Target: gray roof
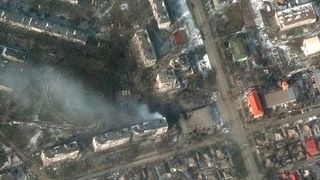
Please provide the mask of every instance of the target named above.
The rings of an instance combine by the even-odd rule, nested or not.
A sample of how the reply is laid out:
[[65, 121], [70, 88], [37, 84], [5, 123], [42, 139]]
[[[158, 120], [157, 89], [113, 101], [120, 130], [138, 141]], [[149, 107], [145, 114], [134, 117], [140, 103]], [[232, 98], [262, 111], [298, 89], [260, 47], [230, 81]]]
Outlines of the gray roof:
[[296, 101], [296, 96], [294, 91], [293, 88], [289, 88], [288, 90], [281, 90], [270, 93], [265, 95], [265, 97], [267, 108], [271, 108], [275, 106], [280, 106], [282, 104], [288, 103]]
[[123, 139], [130, 138], [130, 133], [128, 129], [126, 128], [124, 129], [118, 130], [110, 132], [105, 133], [98, 136], [96, 136], [96, 141], [100, 143], [104, 143], [108, 141], [109, 140], [118, 140]]

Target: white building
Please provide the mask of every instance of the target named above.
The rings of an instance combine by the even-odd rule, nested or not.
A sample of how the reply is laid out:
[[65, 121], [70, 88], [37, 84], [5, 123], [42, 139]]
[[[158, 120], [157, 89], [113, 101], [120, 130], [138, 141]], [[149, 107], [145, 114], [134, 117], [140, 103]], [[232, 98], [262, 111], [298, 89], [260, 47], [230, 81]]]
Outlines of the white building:
[[171, 23], [168, 13], [168, 11], [165, 3], [164, 0], [149, 0], [150, 3], [152, 8], [153, 15], [155, 19], [157, 22], [159, 28], [162, 29], [168, 29]]
[[150, 39], [149, 34], [147, 31], [148, 30], [141, 30], [137, 32], [136, 32], [133, 38], [132, 39], [132, 48], [131, 48], [133, 52], [137, 58], [138, 59], [138, 63], [145, 67], [150, 67], [155, 65], [156, 63], [156, 54], [155, 49]]
[[95, 152], [106, 150], [111, 148], [119, 146], [130, 142], [130, 133], [127, 128], [116, 131], [110, 132], [97, 136], [93, 138], [92, 143], [94, 151]]
[[147, 138], [160, 136], [167, 132], [168, 128], [168, 126], [167, 122], [165, 118], [160, 118], [162, 119], [158, 119], [147, 122], [137, 125], [131, 127], [131, 130], [133, 135], [133, 139], [134, 141], [137, 140], [147, 139]]
[[60, 0], [66, 2], [67, 2], [71, 4], [76, 5], [78, 4], [78, 0]]
[[319, 52], [320, 52], [320, 40], [319, 36], [315, 36], [307, 39], [304, 39], [302, 49], [305, 55], [307, 56], [315, 54]]
[[79, 153], [79, 147], [75, 140], [73, 142], [52, 147], [45, 150], [41, 152], [41, 159], [44, 166], [46, 166], [69, 159], [74, 159], [78, 157]]
[[301, 5], [292, 7], [282, 10], [276, 12], [275, 15], [276, 22], [280, 29], [280, 31], [285, 31], [293, 28], [300, 27], [306, 25], [311, 24], [315, 22], [317, 17], [311, 3]]

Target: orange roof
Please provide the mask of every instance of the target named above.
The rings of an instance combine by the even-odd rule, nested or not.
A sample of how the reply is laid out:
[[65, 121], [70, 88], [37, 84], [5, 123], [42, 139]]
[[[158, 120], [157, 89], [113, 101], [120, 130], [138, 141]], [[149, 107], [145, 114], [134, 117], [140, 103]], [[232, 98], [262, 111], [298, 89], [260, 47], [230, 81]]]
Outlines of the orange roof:
[[248, 103], [250, 110], [254, 117], [254, 118], [258, 118], [263, 116], [264, 115], [264, 111], [258, 94], [256, 90], [252, 90], [248, 95]]
[[174, 33], [175, 41], [177, 45], [183, 45], [187, 43], [188, 42], [188, 38], [185, 30], [179, 30], [175, 32]]
[[304, 143], [304, 144], [306, 147], [306, 157], [309, 158], [307, 157], [312, 157], [319, 154], [319, 149], [318, 151], [317, 143], [315, 139], [309, 139], [311, 140], [306, 140]]
[[282, 91], [283, 90], [288, 90], [289, 89], [289, 85], [288, 81], [285, 80], [281, 82]]

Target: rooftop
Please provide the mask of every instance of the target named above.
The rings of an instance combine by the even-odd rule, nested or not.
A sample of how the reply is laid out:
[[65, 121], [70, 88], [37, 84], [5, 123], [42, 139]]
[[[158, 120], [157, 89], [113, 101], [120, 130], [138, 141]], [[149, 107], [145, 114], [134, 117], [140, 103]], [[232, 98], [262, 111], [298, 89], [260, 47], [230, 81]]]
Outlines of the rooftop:
[[50, 157], [54, 157], [59, 154], [64, 154], [73, 152], [79, 150], [79, 147], [76, 141], [72, 141], [72, 142], [56, 146], [51, 147], [45, 150], [44, 152], [46, 156], [50, 158]]
[[306, 56], [318, 53], [319, 51], [320, 53], [320, 39], [318, 35], [313, 37], [305, 39], [304, 38], [302, 49], [304, 53]]
[[168, 126], [167, 122], [165, 118], [161, 118], [159, 119], [158, 119], [150, 121], [137, 125], [131, 127], [132, 130], [136, 133], [144, 133], [155, 130], [168, 127]]
[[280, 28], [280, 30], [287, 30], [293, 28], [300, 27], [304, 25], [314, 23], [316, 20], [316, 16], [315, 12], [311, 3], [301, 5], [292, 7], [279, 11], [275, 13], [275, 17], [278, 25]]
[[186, 31], [185, 29], [181, 29], [174, 32], [175, 41], [177, 45], [183, 45], [187, 44], [188, 40], [188, 36]]
[[315, 139], [310, 139], [305, 141], [304, 140], [304, 145], [306, 148], [306, 154], [307, 152], [306, 156], [308, 157], [312, 157], [319, 154], [319, 149], [318, 144]]
[[250, 110], [253, 115], [254, 118], [258, 118], [263, 116], [264, 114], [263, 106], [262, 106], [260, 98], [258, 92], [256, 90], [252, 90], [248, 95], [247, 97], [248, 101], [248, 103]]
[[156, 59], [156, 54], [155, 49], [150, 39], [149, 34], [147, 30], [141, 30], [137, 32], [136, 31], [136, 36], [137, 34], [138, 39], [141, 43], [141, 47], [144, 52], [144, 56], [145, 54], [146, 59], [151, 60]]
[[245, 38], [241, 35], [237, 35], [237, 36], [230, 39], [229, 42], [229, 46], [230, 46], [234, 61], [242, 61], [246, 60], [248, 56], [247, 47], [245, 43]]
[[296, 101], [296, 96], [293, 88], [291, 87], [286, 90], [279, 90], [265, 95], [265, 97], [267, 108], [272, 108], [276, 106], [281, 106], [281, 105]]
[[119, 140], [125, 138], [129, 138], [130, 136], [129, 130], [126, 128], [124, 129], [119, 130], [115, 131], [109, 132], [106, 133], [95, 137], [95, 140], [99, 143], [103, 144], [105, 142], [109, 140]]
[[167, 9], [166, 5], [164, 1], [165, 0], [149, 0], [150, 3], [153, 10], [154, 15], [158, 22], [159, 23], [165, 23], [170, 22], [170, 20]]
[[82, 44], [86, 44], [87, 39], [88, 35], [78, 29], [76, 29], [53, 23], [22, 14], [13, 13], [8, 11], [2, 10], [0, 10], [0, 22], [3, 23], [9, 24], [9, 25], [35, 32], [40, 33], [48, 34], [48, 35], [64, 39], [64, 40], [68, 40], [73, 42]]

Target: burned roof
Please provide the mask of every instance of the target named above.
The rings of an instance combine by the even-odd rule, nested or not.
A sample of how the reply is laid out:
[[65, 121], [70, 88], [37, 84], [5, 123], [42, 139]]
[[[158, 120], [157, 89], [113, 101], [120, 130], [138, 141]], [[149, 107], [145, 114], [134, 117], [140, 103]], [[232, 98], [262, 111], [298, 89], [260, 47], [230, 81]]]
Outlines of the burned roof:
[[302, 26], [308, 24], [314, 23], [316, 20], [316, 16], [315, 12], [311, 3], [301, 5], [292, 7], [279, 11], [275, 13], [275, 17], [278, 25], [280, 28], [280, 30], [287, 30], [293, 28]]
[[210, 106], [207, 106], [202, 108], [196, 109], [188, 113], [184, 116], [181, 116], [180, 120], [179, 118], [179, 123], [183, 134], [188, 134], [193, 132], [196, 130], [200, 130], [213, 128], [217, 126], [221, 125], [222, 122], [216, 122], [219, 121], [214, 119], [214, 115]]
[[155, 49], [152, 42], [151, 42], [149, 34], [147, 30], [141, 30], [136, 32], [137, 37], [141, 44], [142, 51], [143, 51], [146, 58], [147, 59], [151, 60], [156, 59], [156, 54]]
[[72, 142], [67, 143], [55, 146], [48, 148], [44, 151], [45, 155], [50, 158], [50, 157], [54, 157], [58, 155], [59, 154], [65, 154], [77, 151], [79, 150], [79, 147], [76, 141], [72, 141]]
[[134, 133], [147, 133], [151, 131], [157, 130], [159, 129], [168, 127], [168, 126], [167, 122], [165, 118], [162, 118], [158, 119], [142, 123], [142, 124], [132, 126], [131, 129], [132, 129]]
[[100, 144], [107, 142], [105, 141], [114, 140], [119, 140], [121, 139], [130, 138], [130, 133], [128, 129], [126, 128], [124, 129], [123, 129], [115, 131], [108, 132], [101, 135], [95, 137], [95, 139], [98, 143], [102, 143]]

